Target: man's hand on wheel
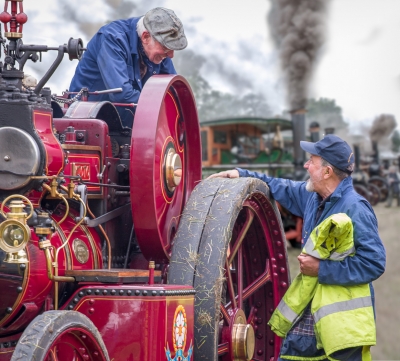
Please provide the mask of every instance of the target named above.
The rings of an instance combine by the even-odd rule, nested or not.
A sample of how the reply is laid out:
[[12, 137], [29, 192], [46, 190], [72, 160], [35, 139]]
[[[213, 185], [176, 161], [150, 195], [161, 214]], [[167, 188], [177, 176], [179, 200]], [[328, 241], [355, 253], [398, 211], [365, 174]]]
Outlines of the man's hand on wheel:
[[231, 170], [225, 171], [224, 171], [217, 173], [213, 174], [206, 178], [206, 179], [219, 178], [217, 177], [226, 178], [239, 178], [239, 174], [238, 170], [234, 169]]

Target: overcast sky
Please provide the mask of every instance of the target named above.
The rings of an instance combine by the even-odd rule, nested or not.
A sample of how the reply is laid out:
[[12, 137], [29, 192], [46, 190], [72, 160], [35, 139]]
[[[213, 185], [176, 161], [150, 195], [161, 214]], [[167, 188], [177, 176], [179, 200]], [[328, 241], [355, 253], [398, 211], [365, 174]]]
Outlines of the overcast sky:
[[[353, 126], [362, 122], [370, 124], [375, 117], [383, 113], [393, 114], [399, 124], [400, 120], [400, 25], [400, 0], [330, 0], [326, 24], [327, 36], [311, 83], [310, 96], [335, 99], [337, 104], [342, 107], [345, 118]], [[139, 3], [141, 14], [149, 8], [160, 5], [173, 9], [183, 22], [189, 43], [188, 48], [209, 57], [209, 61], [203, 70], [203, 76], [217, 89], [234, 92], [246, 91], [246, 84], [250, 82], [254, 90], [261, 91], [267, 97], [272, 109], [278, 113], [288, 108], [285, 98], [285, 91], [279, 70], [278, 53], [273, 44], [266, 19], [270, 6], [269, 0], [250, 0], [246, 1], [230, 0], [153, 0]], [[35, 0], [24, 0], [24, 9], [30, 18], [24, 29], [24, 43], [46, 43], [51, 46], [65, 43], [71, 37], [82, 37], [85, 43], [89, 40], [71, 20], [84, 19], [88, 22], [102, 23], [112, 19], [113, 12], [99, 0], [93, 0], [88, 3], [76, 0], [69, 0], [70, 18], [67, 22], [60, 17], [66, 2], [62, 0], [41, 0], [39, 9]], [[56, 81], [49, 84], [55, 93], [67, 88], [76, 65], [66, 58], [57, 73]], [[55, 54], [43, 54], [43, 60], [49, 62], [55, 58]], [[108, 2], [121, 5], [128, 0], [109, 0]], [[33, 63], [31, 72], [40, 65]], [[230, 75], [229, 82], [224, 76], [228, 71]]]

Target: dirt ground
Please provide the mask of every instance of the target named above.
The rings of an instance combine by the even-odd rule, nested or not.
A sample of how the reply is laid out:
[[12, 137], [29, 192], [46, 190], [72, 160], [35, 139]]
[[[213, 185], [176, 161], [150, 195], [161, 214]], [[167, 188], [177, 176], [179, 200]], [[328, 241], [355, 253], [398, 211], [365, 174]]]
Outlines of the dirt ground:
[[[385, 246], [387, 254], [387, 264], [385, 274], [374, 282], [376, 303], [377, 325], [377, 345], [372, 348], [372, 357], [374, 361], [387, 361], [400, 360], [400, 333], [399, 329], [400, 323], [400, 254], [400, 208], [393, 206], [390, 208], [385, 208], [383, 203], [379, 203], [374, 209], [378, 219], [379, 232]], [[298, 266], [297, 257], [300, 249], [288, 248], [288, 255], [292, 279], [298, 274]]]

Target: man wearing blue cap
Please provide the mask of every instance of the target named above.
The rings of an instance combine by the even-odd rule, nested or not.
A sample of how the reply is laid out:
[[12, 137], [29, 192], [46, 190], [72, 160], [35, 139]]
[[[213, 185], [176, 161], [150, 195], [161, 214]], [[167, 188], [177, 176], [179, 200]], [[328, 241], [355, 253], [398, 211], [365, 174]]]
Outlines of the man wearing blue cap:
[[106, 93], [98, 95], [89, 95], [89, 101], [109, 101], [119, 104], [126, 104], [117, 108], [120, 114], [123, 125], [128, 127], [132, 126], [134, 108], [129, 106], [137, 103], [142, 89], [147, 80], [154, 74], [177, 74], [171, 60], [174, 56], [174, 51], [186, 48], [187, 42], [182, 23], [172, 10], [160, 7], [148, 11], [144, 16], [112, 21], [100, 28], [89, 42], [86, 50], [77, 67], [69, 88], [70, 92], [78, 92], [85, 87], [91, 92], [118, 88], [122, 88], [122, 92]]
[[[300, 146], [311, 156], [304, 165], [310, 178], [305, 182], [270, 177], [264, 174], [239, 168], [212, 175], [208, 178], [219, 177], [233, 178], [242, 177], [254, 177], [262, 180], [268, 184], [272, 195], [276, 200], [295, 215], [303, 218], [302, 245], [306, 243], [313, 229], [332, 214], [345, 213], [351, 218], [354, 230], [355, 255], [341, 261], [321, 260], [309, 255], [299, 255], [300, 272], [304, 275], [318, 277], [319, 284], [349, 286], [369, 284], [371, 292], [370, 301], [360, 300], [360, 304], [352, 308], [357, 313], [357, 307], [367, 307], [367, 303], [373, 304], [374, 295], [372, 282], [382, 275], [385, 269], [386, 259], [385, 249], [378, 233], [377, 219], [369, 202], [354, 191], [351, 175], [354, 169], [354, 155], [350, 146], [338, 136], [330, 134], [315, 143], [301, 141]], [[279, 360], [293, 359], [302, 360], [328, 360], [324, 350], [318, 347], [314, 328], [315, 321], [309, 305], [303, 314], [283, 340]], [[368, 344], [360, 342], [359, 346], [352, 346], [350, 342], [343, 342], [343, 348], [329, 355], [330, 360], [366, 361], [371, 359]], [[351, 333], [343, 327], [343, 335], [330, 335], [347, 341], [352, 339]], [[337, 307], [347, 308], [347, 304], [341, 304]], [[341, 310], [333, 310], [339, 314]]]

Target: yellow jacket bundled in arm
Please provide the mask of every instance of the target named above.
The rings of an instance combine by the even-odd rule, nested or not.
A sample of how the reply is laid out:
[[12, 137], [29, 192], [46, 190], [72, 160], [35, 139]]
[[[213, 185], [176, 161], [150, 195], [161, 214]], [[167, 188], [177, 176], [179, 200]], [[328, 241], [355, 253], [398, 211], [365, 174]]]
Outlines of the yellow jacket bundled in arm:
[[[278, 336], [285, 337], [287, 333], [300, 317], [307, 305], [311, 302], [311, 310], [315, 323], [315, 331], [317, 339], [317, 347], [324, 349], [327, 356], [336, 351], [351, 347], [364, 346], [368, 347], [376, 344], [376, 332], [374, 314], [370, 289], [368, 284], [362, 284], [354, 286], [346, 286], [322, 284], [318, 283], [318, 277], [307, 276], [300, 273], [293, 281], [269, 321], [271, 328]], [[332, 215], [319, 224], [312, 232], [301, 253], [307, 254], [322, 260], [326, 259], [340, 261], [349, 256], [353, 256], [355, 252], [353, 237], [353, 226], [350, 218], [344, 212]]]

